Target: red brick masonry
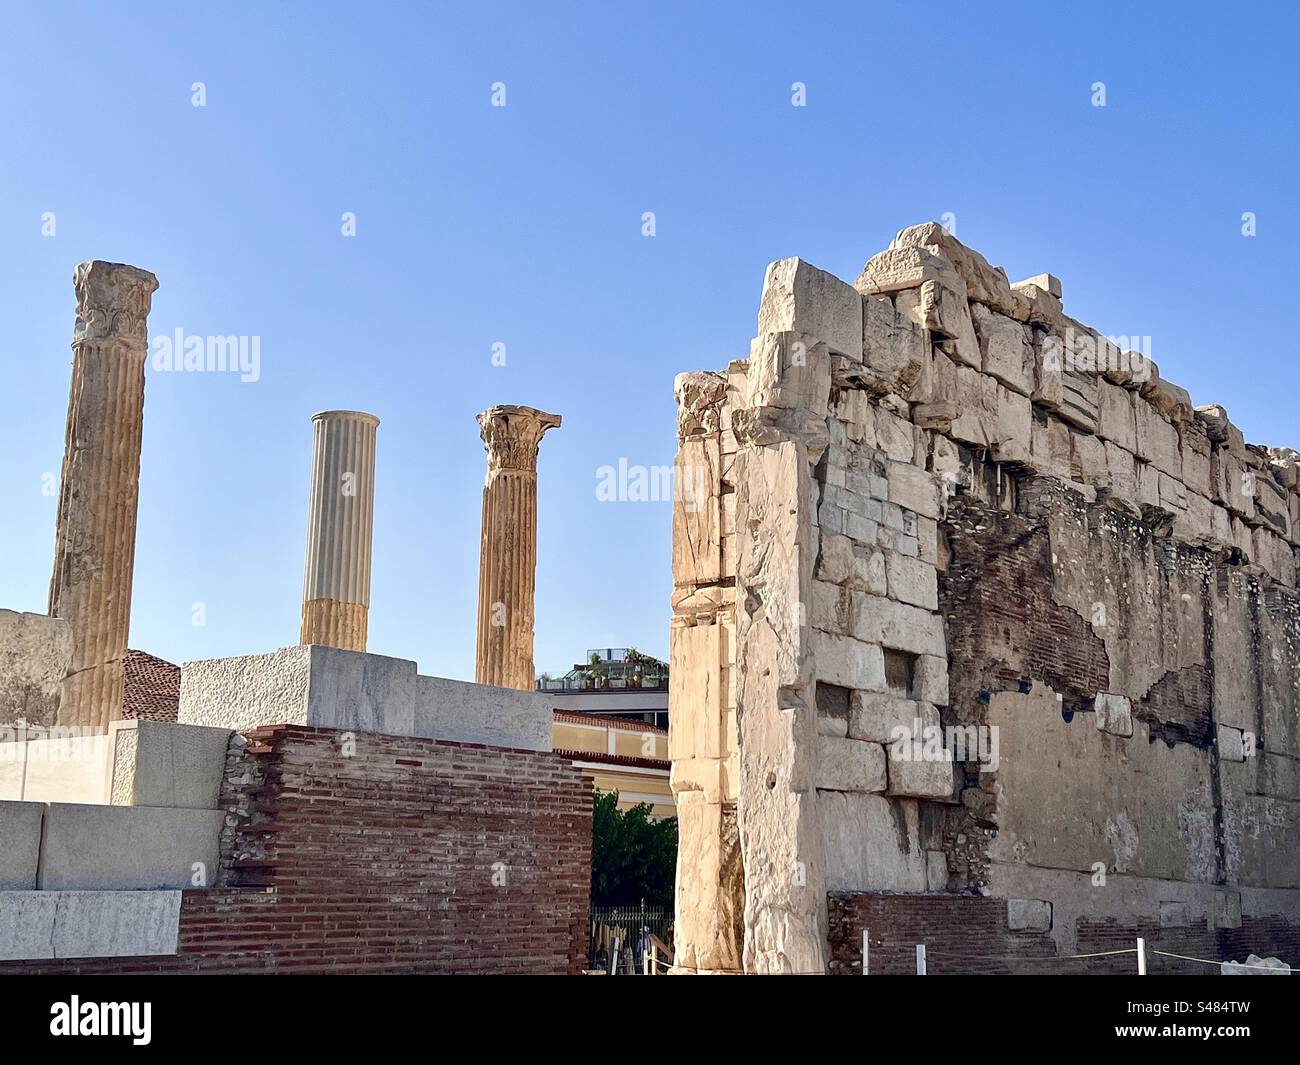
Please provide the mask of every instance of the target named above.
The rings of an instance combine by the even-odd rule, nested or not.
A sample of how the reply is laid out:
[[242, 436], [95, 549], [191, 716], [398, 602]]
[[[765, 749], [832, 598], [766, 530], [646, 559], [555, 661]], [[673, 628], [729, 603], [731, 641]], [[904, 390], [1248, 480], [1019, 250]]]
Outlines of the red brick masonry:
[[[1006, 900], [972, 895], [933, 895], [866, 893], [833, 893], [827, 896], [831, 959], [827, 969], [833, 974], [861, 974], [862, 928], [870, 933], [870, 974], [916, 974], [916, 944], [926, 944], [927, 974], [1135, 974], [1135, 955], [1126, 954], [1080, 959], [1058, 957], [1050, 934], [1008, 930]], [[1138, 935], [1145, 938], [1148, 948], [1203, 959], [1245, 960], [1250, 953], [1293, 960], [1300, 955], [1300, 931], [1279, 918], [1245, 918], [1239, 929], [1207, 929], [1204, 919], [1192, 927], [1162, 928], [1157, 921], [1142, 921], [1124, 927], [1113, 922], [1080, 922], [1078, 955], [1133, 949]], [[1219, 974], [1217, 967], [1148, 954], [1148, 973]]]
[[554, 754], [279, 725], [249, 733], [247, 746], [232, 744], [221, 800], [228, 813], [214, 889], [184, 892], [178, 956], [0, 963], [0, 972], [461, 973], [576, 973], [585, 961], [590, 888], [591, 784], [568, 760]]

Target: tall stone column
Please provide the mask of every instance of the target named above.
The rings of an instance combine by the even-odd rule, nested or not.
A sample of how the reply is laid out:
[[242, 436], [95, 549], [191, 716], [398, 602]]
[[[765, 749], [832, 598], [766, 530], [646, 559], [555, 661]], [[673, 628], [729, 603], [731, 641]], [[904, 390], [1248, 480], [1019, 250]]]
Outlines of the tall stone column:
[[377, 416], [354, 411], [326, 411], [313, 416], [314, 433], [312, 481], [309, 512], [300, 644], [329, 646], [362, 652], [366, 650], [370, 588]]
[[537, 453], [544, 432], [561, 424], [561, 417], [526, 406], [498, 405], [477, 416], [487, 453], [487, 471], [483, 495], [477, 635], [476, 682], [521, 690], [534, 689], [533, 655], [535, 579], [537, 548]]
[[92, 261], [79, 264], [73, 272], [77, 303], [72, 351], [73, 362], [48, 613], [67, 620], [73, 634], [72, 670], [63, 684], [57, 723], [106, 732], [110, 721], [121, 716], [123, 696], [123, 662], [128, 642], [135, 544], [147, 350], [147, 317], [158, 281], [152, 273], [129, 265]]

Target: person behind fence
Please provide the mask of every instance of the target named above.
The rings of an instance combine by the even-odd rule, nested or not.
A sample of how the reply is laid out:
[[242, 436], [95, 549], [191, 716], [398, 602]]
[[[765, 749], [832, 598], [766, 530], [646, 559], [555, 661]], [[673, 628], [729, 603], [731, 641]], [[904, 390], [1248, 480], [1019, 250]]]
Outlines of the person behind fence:
[[646, 953], [652, 949], [652, 943], [649, 928], [643, 925], [639, 930], [639, 935], [635, 945], [635, 972], [641, 973]]

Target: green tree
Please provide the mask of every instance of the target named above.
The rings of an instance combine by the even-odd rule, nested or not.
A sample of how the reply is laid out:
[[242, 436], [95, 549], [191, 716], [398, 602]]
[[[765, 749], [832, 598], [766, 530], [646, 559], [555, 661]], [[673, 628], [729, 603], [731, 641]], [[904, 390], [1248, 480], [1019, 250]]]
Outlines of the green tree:
[[678, 826], [676, 817], [656, 821], [650, 818], [652, 807], [642, 802], [625, 811], [618, 810], [618, 791], [605, 792], [595, 789], [593, 793], [593, 830], [591, 894], [593, 905], [637, 905], [644, 901], [647, 906], [672, 908], [678, 840]]

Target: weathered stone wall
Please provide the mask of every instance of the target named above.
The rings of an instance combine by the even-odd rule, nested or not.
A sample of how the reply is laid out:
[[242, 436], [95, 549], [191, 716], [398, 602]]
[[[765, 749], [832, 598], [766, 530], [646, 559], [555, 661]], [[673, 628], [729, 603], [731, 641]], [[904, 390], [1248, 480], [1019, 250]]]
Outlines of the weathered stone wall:
[[[1081, 924], [1179, 916], [1212, 928], [1217, 910], [1300, 924], [1300, 749], [1300, 616], [1295, 589], [1300, 506], [1295, 452], [1249, 446], [1220, 407], [1199, 408], [1148, 359], [1066, 316], [1050, 274], [1017, 284], [933, 223], [904, 230], [852, 286], [795, 258], [768, 267], [751, 357], [721, 373], [678, 377], [681, 485], [675, 518], [672, 741], [683, 840], [677, 887], [680, 966], [802, 972], [826, 967], [827, 892], [972, 892], [1057, 903], [1053, 941], [1072, 950]], [[722, 812], [735, 806], [740, 876], [721, 877]], [[902, 729], [934, 746], [897, 744]], [[952, 752], [956, 727], [973, 748]], [[1112, 888], [1091, 887], [1100, 867]]]

